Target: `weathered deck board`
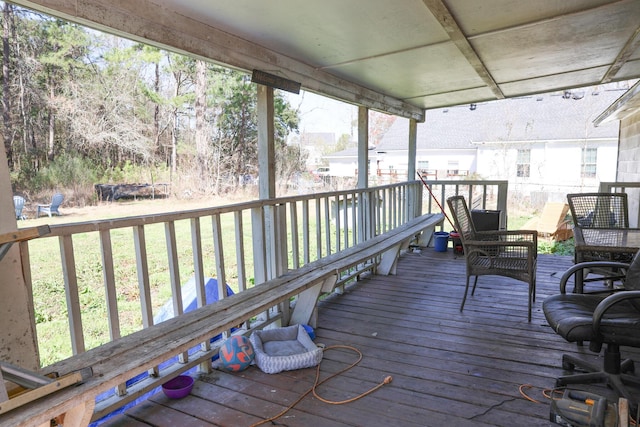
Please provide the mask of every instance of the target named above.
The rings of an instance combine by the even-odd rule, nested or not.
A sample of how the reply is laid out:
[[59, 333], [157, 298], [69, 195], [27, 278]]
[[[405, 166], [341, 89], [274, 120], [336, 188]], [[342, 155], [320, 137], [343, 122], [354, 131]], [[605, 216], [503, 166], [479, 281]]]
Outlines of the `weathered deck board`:
[[[464, 262], [449, 252], [439, 254], [428, 248], [420, 253], [411, 253], [401, 256], [396, 276], [367, 276], [341, 296], [330, 297], [321, 304], [316, 342], [328, 345], [347, 345], [357, 347], [365, 355], [359, 365], [319, 387], [320, 396], [333, 400], [347, 399], [367, 390], [391, 374], [393, 381], [367, 397], [342, 405], [326, 404], [308, 395], [281, 419], [275, 425], [298, 426], [320, 425], [325, 426], [511, 426], [516, 425], [549, 426], [549, 403], [541, 394], [542, 389], [553, 387], [556, 377], [562, 374], [561, 354], [571, 352], [593, 356], [588, 350], [566, 342], [549, 328], [541, 311], [541, 301], [558, 290], [559, 274], [573, 264], [570, 257], [539, 256], [537, 294], [531, 323], [527, 322], [527, 284], [499, 277], [481, 277], [475, 295], [467, 300], [464, 312], [458, 312], [464, 286]], [[268, 375], [252, 367], [239, 374], [216, 372], [200, 378], [189, 397], [175, 402], [158, 393], [148, 402], [112, 419], [107, 425], [187, 425], [248, 426], [279, 413], [309, 389], [314, 381], [315, 368]], [[323, 378], [343, 368], [357, 358], [356, 354], [345, 349], [326, 351], [321, 366]], [[518, 389], [521, 384], [532, 384], [529, 395], [544, 401], [536, 403], [523, 399]], [[601, 386], [591, 386], [593, 391], [607, 393]]]

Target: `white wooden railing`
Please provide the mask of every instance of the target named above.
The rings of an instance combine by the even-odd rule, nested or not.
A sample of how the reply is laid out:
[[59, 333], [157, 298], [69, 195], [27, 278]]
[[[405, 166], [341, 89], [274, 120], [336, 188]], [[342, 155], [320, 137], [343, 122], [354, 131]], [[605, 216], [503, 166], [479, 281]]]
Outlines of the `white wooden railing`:
[[[153, 324], [154, 308], [165, 301], [153, 301], [156, 291], [150, 281], [150, 264], [148, 244], [165, 246], [167, 264], [153, 274], [166, 277], [165, 294], [170, 294], [174, 313], [183, 313], [182, 285], [191, 279], [195, 283], [198, 306], [205, 304], [205, 277], [216, 277], [220, 299], [226, 295], [224, 284], [239, 292], [295, 269], [393, 229], [423, 213], [440, 213], [440, 206], [446, 207], [446, 198], [458, 194], [466, 195], [473, 208], [506, 210], [507, 181], [426, 181], [432, 193], [419, 181], [377, 187], [289, 197], [194, 210], [51, 226], [51, 233], [46, 237], [20, 244], [25, 261], [25, 277], [31, 287], [39, 280], [37, 268], [30, 269], [28, 247], [35, 244], [46, 245], [50, 251], [59, 248], [60, 277], [46, 277], [46, 282], [55, 282], [64, 287], [72, 353], [77, 354], [87, 350], [79, 293], [79, 271], [88, 268], [77, 264], [74, 248], [74, 239], [95, 239], [95, 258], [100, 260], [105, 299], [107, 303], [105, 326], [108, 330], [108, 341], [123, 335], [118, 299], [123, 280], [137, 280], [138, 296], [140, 309], [141, 329]], [[164, 241], [147, 242], [147, 236], [152, 227], [164, 228]], [[346, 281], [361, 273], [360, 268], [343, 273], [342, 281]], [[130, 265], [136, 272], [124, 274], [122, 265]], [[123, 259], [121, 251], [131, 253], [131, 259]], [[46, 346], [47, 340], [39, 339], [40, 347]], [[154, 264], [160, 264], [163, 260], [154, 259]], [[502, 219], [506, 224], [506, 213]]]
[[640, 182], [601, 182], [599, 186], [599, 192], [624, 192], [628, 194], [629, 222], [631, 227], [636, 227], [640, 226]]
[[[501, 212], [500, 219], [500, 229], [506, 229], [508, 214], [507, 204], [508, 186], [508, 181], [466, 180], [425, 180], [426, 185], [430, 188], [431, 192], [425, 191], [423, 198], [425, 206], [424, 212], [438, 212], [441, 206], [446, 209], [446, 198], [456, 195], [460, 195], [465, 196], [470, 209], [491, 210], [497, 210]], [[453, 226], [446, 221], [442, 227], [444, 228]]]
[[[46, 245], [54, 258], [55, 249], [59, 247], [60, 277], [46, 277], [47, 282], [59, 281], [64, 290], [72, 353], [77, 356], [88, 350], [80, 297], [83, 266], [78, 265], [73, 243], [78, 239], [95, 239], [95, 257], [99, 260], [106, 303], [105, 341], [113, 341], [133, 331], [123, 332], [121, 318], [126, 315], [118, 308], [123, 265], [131, 265], [136, 273], [127, 275], [134, 278], [139, 294], [128, 298], [138, 298], [141, 322], [139, 330], [154, 324], [154, 307], [160, 305], [154, 298], [157, 292], [150, 280], [150, 245], [164, 247], [167, 265], [163, 265], [174, 313], [183, 313], [182, 284], [192, 278], [199, 307], [211, 302], [205, 300], [205, 276], [216, 277], [220, 299], [226, 297], [225, 283], [238, 293], [340, 252], [394, 229], [425, 213], [438, 213], [448, 197], [459, 194], [466, 195], [474, 208], [503, 210], [506, 222], [507, 181], [426, 181], [431, 192], [419, 181], [377, 187], [255, 201], [232, 205], [194, 210], [51, 226], [51, 233], [44, 237], [20, 244], [25, 277], [30, 287], [38, 280], [38, 266], [29, 263], [30, 245]], [[291, 304], [279, 304], [261, 315], [246, 319], [243, 327], [246, 331], [277, 321], [287, 322]], [[375, 263], [364, 262], [339, 273], [338, 286], [353, 279], [366, 270], [375, 268]], [[165, 242], [148, 242], [152, 227], [162, 227]], [[186, 351], [179, 359], [185, 369], [194, 365]], [[124, 383], [116, 387], [116, 395], [126, 395], [128, 391]], [[47, 344], [47, 337], [38, 337], [41, 348]], [[126, 260], [120, 252], [132, 253]]]

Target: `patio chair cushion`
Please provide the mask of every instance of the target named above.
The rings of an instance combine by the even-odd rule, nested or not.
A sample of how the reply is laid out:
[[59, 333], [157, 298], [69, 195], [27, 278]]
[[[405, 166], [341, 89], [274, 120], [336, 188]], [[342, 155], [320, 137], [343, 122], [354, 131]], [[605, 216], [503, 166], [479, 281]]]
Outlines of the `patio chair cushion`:
[[315, 345], [302, 325], [293, 325], [287, 327], [256, 331], [252, 334], [250, 339], [255, 351], [255, 363], [263, 372], [271, 374], [289, 370], [301, 369], [318, 365], [322, 359], [323, 350]]
[[558, 294], [546, 298], [544, 304], [544, 310], [546, 317], [554, 331], [570, 342], [581, 342], [585, 341], [601, 343], [602, 341], [637, 347], [640, 347], [640, 337], [637, 333], [638, 326], [640, 319], [640, 312], [629, 300], [613, 306], [602, 319], [598, 335], [594, 336], [593, 321], [593, 315], [597, 305], [609, 295], [577, 294]]

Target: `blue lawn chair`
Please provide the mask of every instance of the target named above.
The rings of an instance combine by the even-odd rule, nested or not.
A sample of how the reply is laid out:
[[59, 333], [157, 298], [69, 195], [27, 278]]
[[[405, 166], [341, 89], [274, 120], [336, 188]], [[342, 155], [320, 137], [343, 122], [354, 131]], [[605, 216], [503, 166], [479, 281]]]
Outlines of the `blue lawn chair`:
[[26, 215], [22, 214], [24, 207], [25, 203], [25, 199], [21, 196], [13, 196], [13, 200], [14, 204], [16, 219], [19, 220], [26, 220]]
[[52, 200], [50, 204], [41, 204], [37, 205], [36, 218], [39, 218], [41, 213], [46, 214], [50, 217], [54, 214], [61, 216], [61, 214], [58, 209], [64, 199], [64, 195], [60, 193], [53, 194]]

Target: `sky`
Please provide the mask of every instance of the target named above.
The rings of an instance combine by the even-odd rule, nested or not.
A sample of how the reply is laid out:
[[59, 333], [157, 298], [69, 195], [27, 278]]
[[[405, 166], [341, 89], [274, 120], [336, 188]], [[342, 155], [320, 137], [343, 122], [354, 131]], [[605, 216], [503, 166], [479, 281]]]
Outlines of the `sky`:
[[337, 140], [342, 134], [351, 134], [357, 130], [351, 128], [351, 123], [357, 119], [357, 107], [351, 104], [338, 101], [306, 91], [300, 91], [299, 95], [291, 93], [287, 93], [288, 98], [291, 105], [294, 109], [299, 108], [301, 121], [299, 128], [300, 133], [321, 132], [333, 132]]

